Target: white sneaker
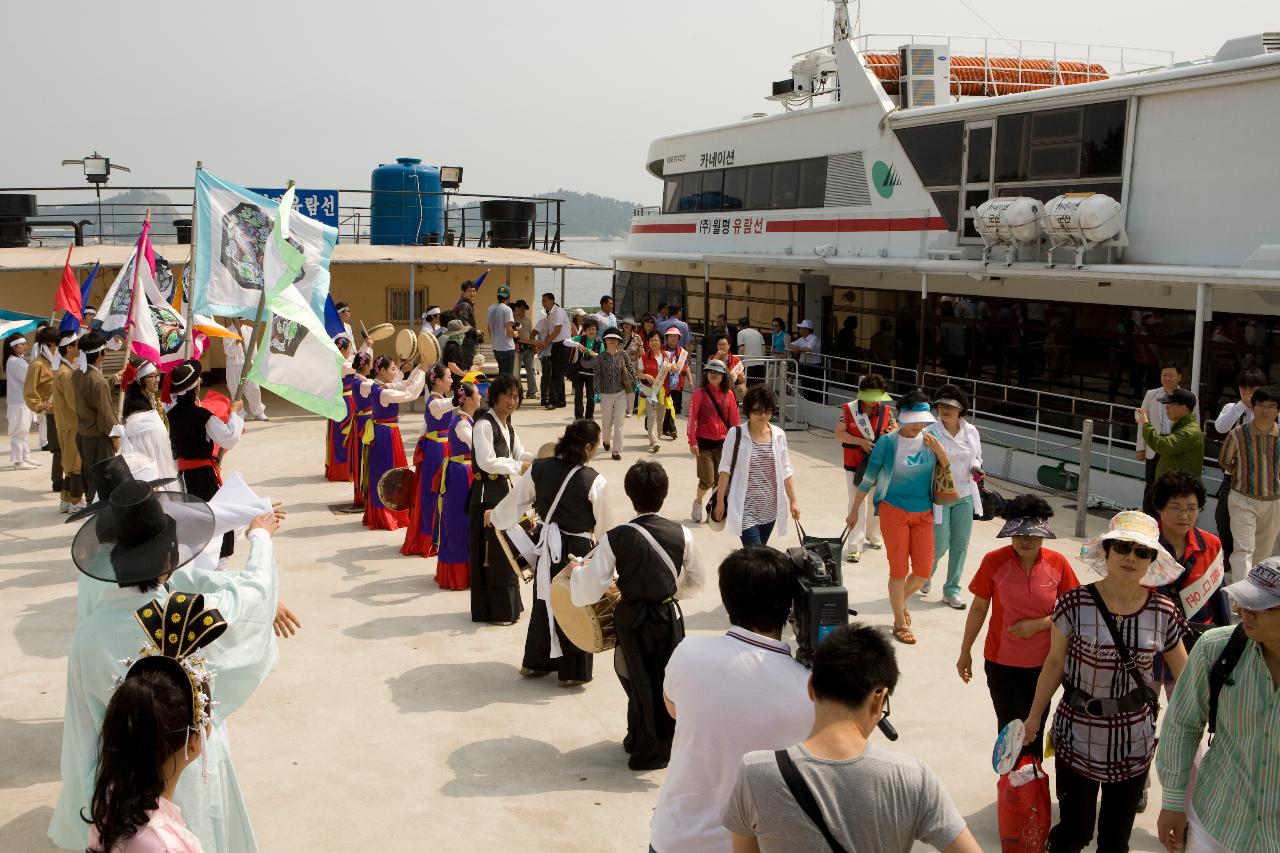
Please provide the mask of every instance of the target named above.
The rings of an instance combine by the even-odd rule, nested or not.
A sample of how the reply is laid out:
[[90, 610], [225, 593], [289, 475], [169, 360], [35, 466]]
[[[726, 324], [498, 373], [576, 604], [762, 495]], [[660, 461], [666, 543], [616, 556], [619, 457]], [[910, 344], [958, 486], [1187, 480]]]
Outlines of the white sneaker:
[[41, 463], [33, 457], [29, 457], [22, 462], [30, 468], [35, 468], [40, 467]]
[[265, 413], [256, 417], [255, 420], [263, 422], [268, 422], [270, 419]]
[[695, 500], [692, 504], [691, 515], [692, 520], [696, 523], [702, 522], [703, 518], [703, 508], [700, 502]]
[[87, 508], [87, 502], [83, 500], [79, 502], [74, 504], [69, 505], [69, 512], [73, 513], [78, 512]]
[[923, 585], [920, 590], [920, 596], [928, 595], [931, 590], [931, 579], [926, 581]]
[[14, 469], [25, 470], [32, 470], [38, 468], [39, 465], [29, 460], [25, 460], [13, 466], [16, 468]]
[[70, 503], [66, 501], [60, 501], [59, 506], [59, 512], [62, 514], [66, 514], [70, 512]]

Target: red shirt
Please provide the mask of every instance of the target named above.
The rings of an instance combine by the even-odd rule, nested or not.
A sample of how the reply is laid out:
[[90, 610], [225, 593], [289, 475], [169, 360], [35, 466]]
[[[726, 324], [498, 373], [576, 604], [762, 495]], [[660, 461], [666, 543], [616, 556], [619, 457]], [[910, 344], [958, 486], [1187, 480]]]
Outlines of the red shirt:
[[725, 390], [713, 391], [709, 384], [696, 390], [691, 399], [687, 422], [687, 434], [690, 446], [696, 446], [699, 439], [714, 441], [724, 441], [729, 427], [739, 425], [741, 421], [735, 396], [722, 381], [721, 387]]
[[1013, 624], [1024, 619], [1048, 617], [1053, 613], [1058, 596], [1080, 585], [1066, 557], [1042, 546], [1039, 557], [1029, 575], [1023, 568], [1013, 548], [1009, 545], [986, 554], [969, 586], [970, 592], [991, 602], [991, 611], [984, 649], [984, 657], [992, 662], [1008, 666], [1032, 668], [1042, 667], [1050, 649], [1051, 633], [1047, 629], [1025, 639], [1012, 635], [1008, 629]]

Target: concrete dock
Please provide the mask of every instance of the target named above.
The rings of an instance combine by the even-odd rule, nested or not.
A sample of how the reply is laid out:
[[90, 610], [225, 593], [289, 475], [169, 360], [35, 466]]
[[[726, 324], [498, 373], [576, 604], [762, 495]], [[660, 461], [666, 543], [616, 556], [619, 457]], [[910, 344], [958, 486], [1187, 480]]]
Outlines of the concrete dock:
[[[324, 422], [269, 397], [270, 423], [252, 422], [224, 468], [240, 472], [260, 495], [284, 502], [291, 515], [276, 537], [282, 599], [301, 619], [301, 633], [281, 642], [277, 669], [229, 722], [232, 753], [261, 847], [266, 851], [413, 851], [478, 850], [633, 851], [646, 849], [648, 824], [665, 771], [629, 772], [622, 749], [626, 701], [607, 654], [598, 657], [592, 684], [564, 690], [553, 679], [525, 680], [517, 675], [528, 621], [502, 628], [470, 622], [468, 593], [440, 590], [433, 581], [435, 560], [400, 556], [403, 532], [368, 531], [356, 515], [335, 515], [328, 506], [351, 500], [351, 486], [323, 480]], [[0, 474], [0, 851], [54, 850], [45, 833], [60, 788], [59, 765], [67, 655], [75, 625], [75, 568], [68, 553], [71, 536], [44, 468]], [[996, 721], [982, 675], [965, 686], [954, 670], [966, 614], [940, 604], [940, 581], [929, 596], [912, 604], [917, 646], [896, 646], [903, 675], [891, 706], [901, 739], [891, 748], [921, 757], [938, 773], [985, 850], [998, 850], [995, 775], [989, 766]], [[832, 434], [815, 429], [788, 433], [805, 528], [813, 535], [834, 535], [843, 527], [847, 490]], [[715, 585], [714, 568], [738, 541], [699, 524], [695, 539], [711, 574], [706, 592], [683, 604], [689, 635], [714, 635], [729, 627]], [[845, 567], [851, 605], [867, 623], [891, 626], [884, 552], [869, 551], [862, 564]], [[673, 482], [664, 514], [687, 523], [696, 476], [681, 425], [681, 440], [662, 443], [658, 454]], [[641, 422], [631, 418], [621, 463], [600, 455], [593, 466], [606, 477], [618, 524], [630, 516], [621, 481], [628, 464], [648, 454]], [[526, 403], [514, 420], [527, 449], [556, 438], [571, 417]], [[1084, 583], [1097, 577], [1075, 559], [1074, 512], [1055, 499], [1056, 549], [1070, 557]], [[1149, 809], [1138, 817], [1131, 849], [1154, 852], [1160, 786], [1153, 778]], [[999, 521], [975, 523], [965, 578], [966, 585], [984, 553], [998, 546]], [[421, 414], [403, 414], [404, 439], [411, 447], [421, 429]], [[240, 544], [233, 568], [241, 566], [248, 545]], [[1091, 532], [1105, 528], [1103, 519], [1090, 518]], [[772, 545], [797, 545], [794, 533]], [[973, 652], [980, 667], [981, 637]]]

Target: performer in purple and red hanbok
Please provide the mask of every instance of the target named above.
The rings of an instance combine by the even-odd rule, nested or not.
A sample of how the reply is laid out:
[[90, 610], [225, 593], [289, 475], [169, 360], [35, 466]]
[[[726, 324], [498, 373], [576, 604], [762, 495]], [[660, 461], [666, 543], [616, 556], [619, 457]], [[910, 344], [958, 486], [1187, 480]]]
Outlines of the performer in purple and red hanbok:
[[[350, 449], [348, 437], [353, 426], [355, 413], [352, 383], [348, 380], [348, 376], [355, 374], [352, 368], [344, 367], [343, 386], [342, 396], [347, 408], [347, 415], [342, 419], [329, 421], [326, 426], [325, 469], [326, 480], [340, 482], [351, 481]], [[343, 333], [334, 337], [334, 341], [345, 361], [350, 355], [350, 342]]]
[[392, 511], [383, 504], [378, 494], [377, 485], [383, 475], [394, 468], [408, 467], [398, 421], [400, 404], [413, 401], [421, 395], [425, 381], [425, 372], [417, 368], [404, 380], [396, 364], [385, 356], [380, 356], [373, 362], [373, 378], [362, 383], [359, 393], [372, 402], [372, 414], [366, 422], [362, 436], [363, 452], [361, 477], [365, 484], [365, 508], [363, 523], [371, 529], [397, 530], [409, 523], [409, 510]]
[[454, 418], [452, 391], [452, 374], [445, 365], [436, 364], [427, 369], [426, 382], [431, 391], [424, 416], [425, 426], [416, 446], [413, 461], [417, 471], [418, 486], [416, 498], [410, 511], [405, 540], [401, 550], [402, 555], [436, 556], [438, 546], [434, 532], [436, 527], [438, 496], [442, 483], [443, 466], [449, 450], [449, 434]]
[[354, 418], [352, 428], [347, 436], [349, 468], [353, 485], [353, 506], [359, 508], [365, 506], [366, 483], [362, 475], [363, 439], [365, 425], [372, 413], [372, 399], [363, 392], [372, 363], [372, 355], [363, 351], [356, 354], [351, 367], [351, 373], [344, 375], [343, 384], [351, 389]]
[[468, 505], [473, 474], [472, 461], [473, 417], [482, 404], [482, 397], [473, 383], [461, 382], [456, 388], [453, 401], [458, 409], [449, 433], [448, 453], [442, 472], [435, 535], [438, 546], [436, 583], [443, 589], [466, 590], [470, 585], [470, 532]]

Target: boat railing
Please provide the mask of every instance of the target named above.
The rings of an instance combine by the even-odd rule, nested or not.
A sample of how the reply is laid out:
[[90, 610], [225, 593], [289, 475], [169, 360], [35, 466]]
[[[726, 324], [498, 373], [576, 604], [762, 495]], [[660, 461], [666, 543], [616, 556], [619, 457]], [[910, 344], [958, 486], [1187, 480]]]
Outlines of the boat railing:
[[[192, 186], [111, 187], [112, 197], [98, 202], [91, 187], [76, 186], [68, 187], [0, 187], [0, 194], [36, 194], [40, 213], [26, 217], [30, 246], [65, 246], [69, 243], [129, 244], [136, 240], [148, 210], [151, 214], [151, 239], [156, 245], [190, 243], [193, 214]], [[533, 203], [535, 214], [532, 220], [520, 220], [529, 226], [529, 248], [558, 253], [562, 250], [561, 225], [564, 199], [558, 198], [447, 192], [378, 191], [408, 197], [411, 207], [437, 198], [443, 201], [444, 232], [436, 239], [436, 243], [463, 246], [489, 246], [491, 228], [502, 220], [484, 219], [480, 206], [483, 201], [517, 201]], [[300, 199], [294, 207], [305, 215], [325, 214], [336, 220], [340, 243], [370, 243], [372, 214], [372, 190], [363, 189], [337, 189], [339, 203], [332, 209], [309, 210]], [[113, 199], [130, 192], [144, 192], [150, 196], [138, 201], [121, 202]], [[422, 216], [415, 212], [409, 215], [418, 220]], [[405, 222], [411, 229], [417, 222]]]
[[[1086, 421], [1092, 422], [1089, 455], [1092, 469], [1124, 477], [1143, 479], [1145, 463], [1136, 459], [1134, 405], [1115, 403], [927, 371], [922, 378], [914, 366], [880, 364], [866, 359], [853, 359], [823, 355], [818, 371], [793, 370], [786, 391], [813, 405], [835, 408], [856, 397], [859, 378], [871, 372], [884, 376], [894, 397], [921, 387], [931, 391], [946, 383], [956, 385], [969, 395], [970, 411], [965, 417], [979, 429], [984, 441], [1062, 463], [1075, 464], [1079, 462]], [[1222, 477], [1215, 455], [1205, 455], [1203, 480], [1213, 495]], [[834, 423], [834, 413], [830, 422], [818, 425], [829, 430]], [[792, 416], [799, 425], [806, 425], [802, 417]], [[794, 412], [796, 401], [784, 401]]]
[[995, 36], [964, 36], [918, 33], [910, 34], [874, 33], [856, 37], [851, 41], [859, 53], [897, 52], [902, 46], [945, 46], [948, 56], [974, 56], [992, 61], [998, 59], [1046, 60], [1080, 62], [1102, 65], [1110, 75], [1115, 76], [1169, 67], [1174, 61], [1174, 53], [1168, 50], [1108, 44], [1043, 40], [1014, 39]]

